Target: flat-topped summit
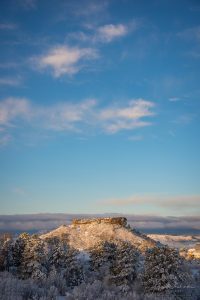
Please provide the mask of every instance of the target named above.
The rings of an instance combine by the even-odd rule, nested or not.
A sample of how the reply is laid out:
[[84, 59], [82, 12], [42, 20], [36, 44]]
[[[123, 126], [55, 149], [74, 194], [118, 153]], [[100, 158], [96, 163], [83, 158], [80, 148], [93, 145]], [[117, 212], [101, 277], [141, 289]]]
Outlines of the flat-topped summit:
[[73, 219], [72, 221], [72, 225], [79, 225], [96, 224], [113, 224], [120, 225], [124, 227], [127, 225], [127, 219], [124, 217], [108, 217], [104, 218], [94, 218], [86, 219], [88, 218], [80, 219]]

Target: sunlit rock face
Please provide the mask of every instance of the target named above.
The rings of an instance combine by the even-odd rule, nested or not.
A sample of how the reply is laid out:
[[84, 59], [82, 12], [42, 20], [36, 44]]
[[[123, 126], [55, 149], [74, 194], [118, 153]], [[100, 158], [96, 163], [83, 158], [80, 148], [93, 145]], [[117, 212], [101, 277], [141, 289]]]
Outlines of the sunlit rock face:
[[101, 218], [85, 219], [75, 219], [72, 221], [72, 225], [77, 225], [94, 224], [113, 224], [120, 225], [124, 227], [127, 225], [127, 219], [124, 217], [115, 217], [111, 218]]

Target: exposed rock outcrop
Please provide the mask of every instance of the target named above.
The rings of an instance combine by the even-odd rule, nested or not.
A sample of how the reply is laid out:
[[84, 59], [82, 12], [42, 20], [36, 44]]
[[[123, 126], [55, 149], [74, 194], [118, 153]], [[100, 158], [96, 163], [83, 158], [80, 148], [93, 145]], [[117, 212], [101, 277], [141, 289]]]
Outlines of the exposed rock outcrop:
[[72, 224], [73, 225], [79, 225], [96, 224], [113, 224], [120, 225], [124, 227], [127, 225], [127, 219], [124, 217], [112, 217], [108, 218], [102, 218], [84, 219], [73, 219]]

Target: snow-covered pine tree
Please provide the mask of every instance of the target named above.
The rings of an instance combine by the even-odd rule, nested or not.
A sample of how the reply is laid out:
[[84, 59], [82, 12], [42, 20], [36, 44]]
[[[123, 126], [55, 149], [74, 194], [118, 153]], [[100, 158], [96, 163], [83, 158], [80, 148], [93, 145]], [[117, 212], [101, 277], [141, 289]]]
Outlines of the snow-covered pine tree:
[[29, 234], [25, 233], [21, 233], [13, 242], [12, 245], [12, 253], [13, 265], [11, 269], [10, 268], [10, 273], [11, 271], [13, 275], [20, 275], [21, 264], [22, 262], [23, 254], [27, 240], [30, 238]]
[[129, 242], [120, 240], [117, 244], [117, 246], [115, 252], [115, 257], [110, 267], [110, 279], [115, 285], [119, 286], [123, 289], [126, 290], [129, 285], [134, 283], [133, 282], [136, 277], [137, 273], [138, 254], [137, 251]]
[[13, 264], [12, 249], [12, 245], [13, 241], [12, 237], [5, 236], [5, 237], [1, 239], [0, 248], [0, 271], [9, 271]]
[[26, 279], [30, 277], [37, 279], [40, 279], [45, 277], [47, 273], [45, 266], [45, 262], [46, 258], [44, 252], [44, 241], [42, 240], [36, 236], [29, 236], [24, 240], [25, 244], [20, 267], [20, 276], [22, 279]]
[[99, 271], [102, 267], [104, 270], [106, 266], [109, 270], [110, 268], [110, 267], [113, 263], [114, 258], [115, 260], [116, 245], [112, 242], [103, 241], [96, 244], [94, 248], [90, 250], [90, 262], [91, 270], [94, 271]]
[[91, 270], [95, 271], [97, 275], [96, 277], [99, 281], [103, 279], [110, 283], [119, 286], [123, 289], [127, 289], [127, 286], [133, 283], [134, 279], [136, 278], [136, 274], [138, 255], [136, 250], [129, 242], [119, 240], [117, 243], [109, 242], [101, 242], [97, 244], [95, 248], [90, 251], [91, 260], [90, 262], [91, 266]]
[[148, 250], [145, 259], [144, 267], [144, 271], [142, 276], [142, 280], [144, 288], [145, 288], [146, 292], [162, 292], [168, 290], [172, 290], [175, 288], [180, 288], [188, 284], [189, 278], [190, 280], [189, 274], [185, 271], [184, 266], [183, 260], [175, 249], [172, 249], [166, 246], [162, 247], [155, 247]]
[[59, 273], [61, 277], [62, 276], [65, 281], [66, 285], [72, 287], [77, 286], [82, 281], [83, 277], [83, 272], [82, 267], [78, 262], [77, 258], [78, 252], [70, 247], [68, 243], [68, 238], [67, 236], [63, 236], [60, 238], [51, 238], [46, 240], [48, 244], [48, 250], [49, 248], [48, 257], [48, 269], [52, 276], [53, 273], [56, 277]]

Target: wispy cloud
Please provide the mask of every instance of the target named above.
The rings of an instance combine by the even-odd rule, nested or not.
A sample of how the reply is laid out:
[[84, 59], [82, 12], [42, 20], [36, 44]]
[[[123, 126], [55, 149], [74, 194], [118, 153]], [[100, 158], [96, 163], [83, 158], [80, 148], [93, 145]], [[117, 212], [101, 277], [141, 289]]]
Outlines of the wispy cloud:
[[5, 63], [0, 63], [0, 69], [14, 69], [18, 68], [21, 64], [20, 64], [16, 62], [3, 62]]
[[120, 24], [115, 25], [111, 24], [107, 24], [109, 25], [105, 25], [98, 28], [97, 31], [96, 39], [100, 40], [104, 42], [110, 42], [113, 40], [121, 37], [127, 35], [128, 31], [128, 27], [126, 25]]
[[151, 123], [143, 119], [146, 118], [151, 117], [155, 114], [152, 109], [155, 107], [154, 103], [143, 99], [139, 99], [128, 101], [126, 105], [122, 106], [114, 104], [107, 107], [101, 107], [96, 99], [90, 99], [77, 103], [62, 102], [49, 106], [43, 106], [34, 104], [26, 98], [7, 98], [0, 102], [0, 124], [1, 128], [8, 132], [10, 128], [15, 128], [20, 124], [24, 124], [21, 122], [31, 125], [32, 128], [39, 128], [44, 130], [74, 132], [83, 132], [83, 130], [91, 129], [99, 131], [109, 134], [114, 134], [123, 130], [133, 130], [133, 129], [151, 125]]
[[10, 142], [12, 138], [11, 135], [3, 132], [1, 132], [1, 127], [0, 129], [0, 147], [2, 147], [7, 146]]
[[17, 0], [19, 5], [26, 10], [31, 10], [36, 8], [37, 6], [37, 0]]
[[177, 117], [173, 122], [174, 123], [182, 125], [186, 125], [191, 123], [195, 116], [194, 114], [189, 114], [189, 113], [187, 114], [183, 114]]
[[4, 126], [7, 127], [11, 126], [11, 122], [17, 119], [18, 118], [25, 118], [27, 119], [31, 114], [31, 107], [29, 101], [23, 98], [14, 98], [10, 97], [1, 102], [0, 103], [0, 126]]
[[22, 84], [22, 79], [19, 77], [0, 77], [0, 86], [18, 86]]
[[0, 23], [0, 30], [13, 30], [17, 29], [18, 25], [17, 27], [17, 24], [13, 23]]
[[22, 196], [26, 196], [27, 193], [25, 189], [21, 187], [16, 187], [13, 189], [13, 193], [15, 193], [17, 195]]
[[[72, 12], [75, 14], [73, 15], [82, 16], [89, 16], [98, 14], [103, 12], [107, 9], [108, 5], [108, 1], [103, 0], [99, 1], [93, 0], [94, 1], [90, 1], [86, 0], [87, 1], [82, 1], [83, 5], [80, 6], [79, 0], [77, 3], [73, 3]], [[85, 9], [82, 8], [84, 7]]]
[[59, 77], [66, 74], [69, 75], [74, 74], [80, 71], [82, 67], [81, 62], [95, 59], [98, 57], [98, 53], [96, 49], [88, 48], [84, 48], [64, 46], [58, 46], [53, 48], [52, 48], [45, 54], [41, 56], [33, 58], [33, 61], [38, 65], [36, 66], [40, 69], [50, 69], [55, 77]]
[[165, 210], [170, 209], [179, 209], [180, 211], [184, 211], [191, 210], [195, 212], [200, 212], [200, 195], [182, 195], [174, 196], [152, 195], [134, 195], [132, 196], [127, 198], [121, 199], [115, 198], [111, 199], [103, 200], [99, 202], [98, 201], [99, 205], [112, 206], [119, 206], [140, 205], [140, 206], [144, 205], [148, 206], [165, 208]]
[[181, 100], [181, 98], [179, 97], [170, 97], [169, 100], [171, 102], [177, 102]]
[[185, 39], [189, 40], [193, 40], [200, 41], [200, 26], [198, 26], [194, 27], [188, 28], [178, 33], [178, 36]]
[[69, 34], [69, 38], [75, 39], [79, 41], [86, 42], [91, 44], [104, 43], [104, 44], [114, 42], [112, 41], [118, 40], [124, 37], [130, 33], [135, 31], [140, 27], [141, 23], [137, 20], [132, 20], [132, 21], [126, 24], [119, 23], [117, 24], [105, 24], [101, 26], [95, 26], [91, 24], [86, 24], [85, 26], [87, 30], [88, 31], [83, 31], [73, 32]]
[[133, 141], [141, 141], [145, 138], [141, 135], [132, 135], [134, 136], [130, 136], [128, 139], [128, 140]]
[[199, 59], [200, 55], [200, 26], [196, 26], [194, 27], [188, 28], [178, 33], [178, 37], [187, 42], [190, 43], [191, 49], [186, 52], [185, 51], [185, 55], [195, 59]]
[[152, 116], [154, 115], [154, 113], [151, 109], [156, 105], [153, 102], [147, 101], [143, 99], [138, 99], [136, 100], [129, 101], [129, 102], [127, 107], [117, 107], [105, 108], [105, 109], [101, 111], [99, 116], [101, 120], [105, 121], [105, 124], [104, 124], [106, 131], [111, 133], [115, 133], [121, 130], [129, 130], [137, 128], [151, 125], [151, 123], [143, 120], [142, 118]]

